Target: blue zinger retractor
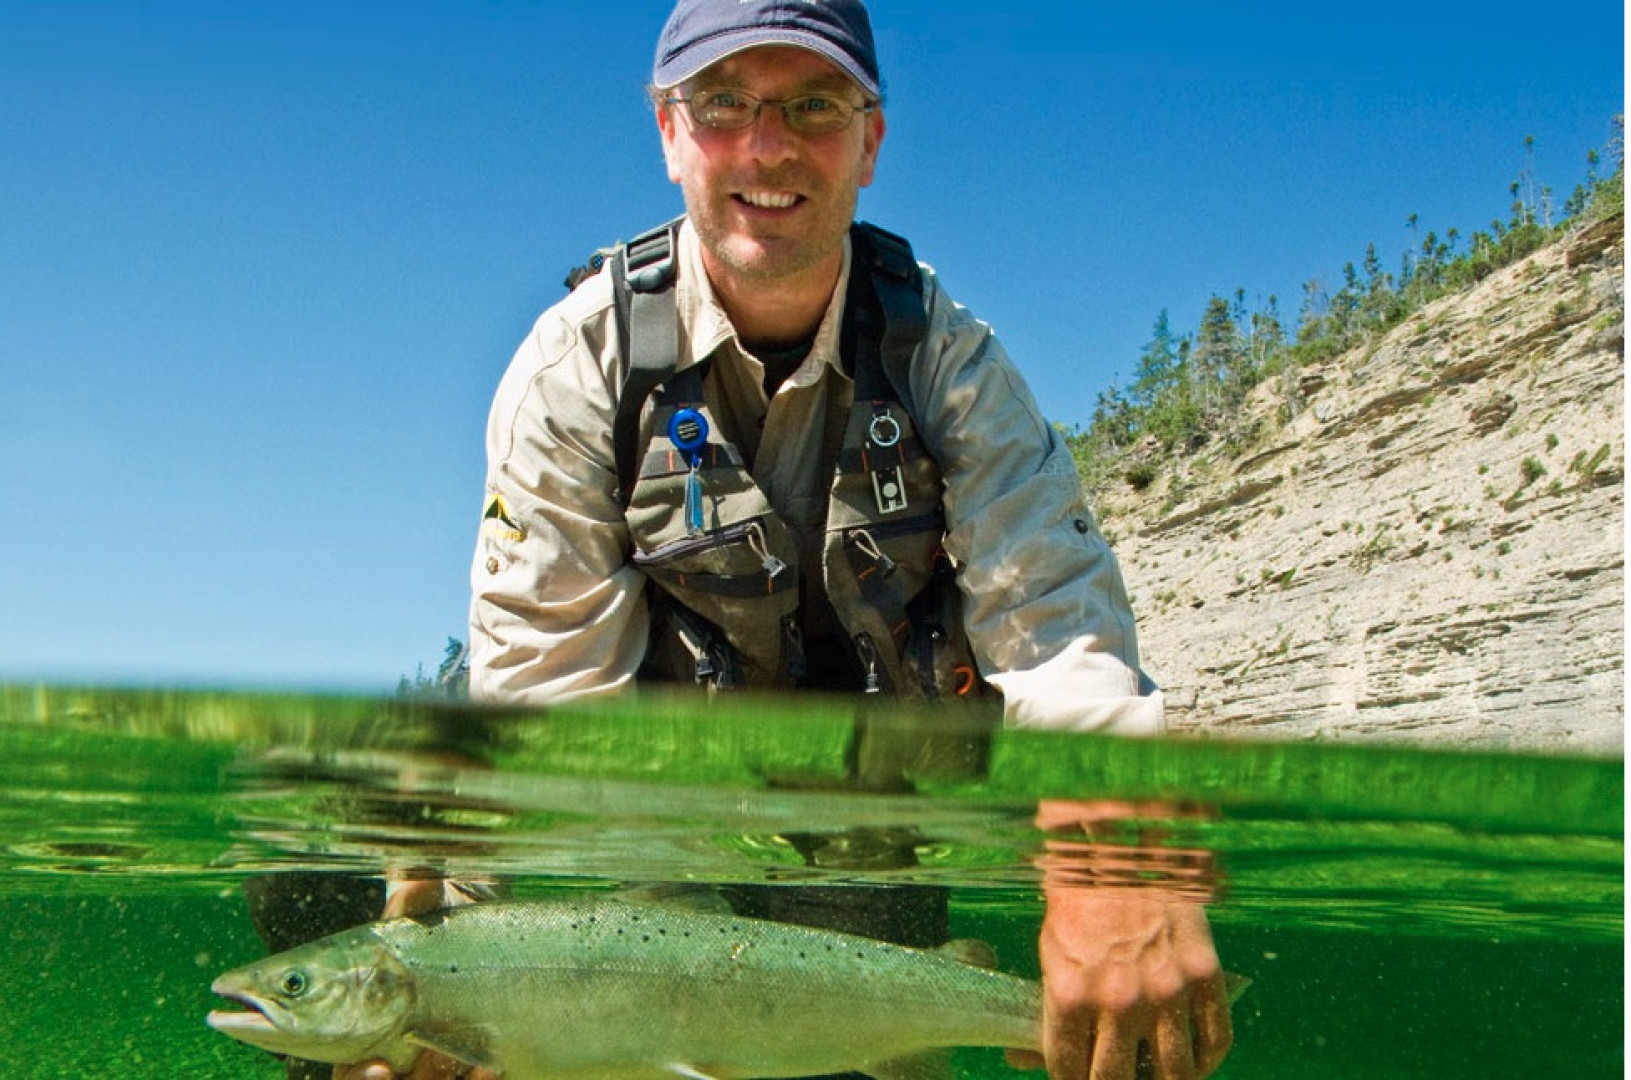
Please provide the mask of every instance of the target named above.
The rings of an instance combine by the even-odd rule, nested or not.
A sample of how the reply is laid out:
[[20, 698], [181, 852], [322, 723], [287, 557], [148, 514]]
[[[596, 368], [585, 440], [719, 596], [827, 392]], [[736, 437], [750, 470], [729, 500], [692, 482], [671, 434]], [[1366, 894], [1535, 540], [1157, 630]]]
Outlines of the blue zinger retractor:
[[701, 449], [706, 445], [710, 427], [705, 417], [692, 407], [682, 407], [674, 412], [668, 424], [667, 434], [672, 444], [680, 451], [686, 462], [694, 468], [701, 464]]
[[668, 437], [690, 467], [685, 489], [684, 511], [687, 531], [692, 536], [703, 535], [705, 521], [700, 466], [709, 431], [708, 421], [697, 410], [689, 407], [682, 407], [673, 414], [668, 425]]

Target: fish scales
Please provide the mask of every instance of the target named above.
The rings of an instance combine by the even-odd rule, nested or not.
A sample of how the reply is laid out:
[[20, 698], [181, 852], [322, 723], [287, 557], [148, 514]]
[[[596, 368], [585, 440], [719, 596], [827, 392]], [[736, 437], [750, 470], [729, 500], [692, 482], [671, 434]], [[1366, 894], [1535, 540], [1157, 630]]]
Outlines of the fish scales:
[[[572, 906], [480, 905], [460, 909], [427, 926], [406, 920], [377, 930], [415, 975], [421, 1012], [430, 1017], [466, 1016], [516, 1037], [498, 1037], [504, 1059], [559, 1076], [602, 1064], [653, 1058], [688, 1063], [713, 1076], [805, 1075], [853, 1066], [859, 1060], [884, 1060], [942, 1045], [1032, 1045], [1039, 1005], [1034, 985], [934, 954], [845, 935], [723, 915], [704, 915], [611, 903]], [[558, 1033], [591, 1031], [593, 1039], [566, 1039]]]
[[1032, 982], [963, 963], [948, 956], [836, 933], [732, 916], [598, 900], [474, 905], [419, 919], [391, 920], [346, 933], [363, 936], [403, 972], [413, 998], [395, 1030], [473, 1060], [503, 1067], [506, 1077], [672, 1077], [685, 1071], [719, 1078], [792, 1076], [855, 1070], [945, 1046], [1036, 1047], [1040, 1007], [1039, 987]]

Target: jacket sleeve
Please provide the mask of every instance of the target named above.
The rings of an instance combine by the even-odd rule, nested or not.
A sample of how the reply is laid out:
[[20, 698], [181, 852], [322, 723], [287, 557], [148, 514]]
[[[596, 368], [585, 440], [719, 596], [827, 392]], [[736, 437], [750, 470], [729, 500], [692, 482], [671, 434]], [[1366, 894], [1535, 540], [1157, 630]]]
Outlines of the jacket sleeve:
[[629, 562], [629, 536], [618, 500], [611, 432], [617, 370], [609, 287], [598, 281], [585, 286], [543, 315], [516, 353], [496, 393], [488, 422], [486, 496], [471, 574], [471, 692], [478, 700], [543, 703], [614, 692], [631, 684], [644, 654], [648, 620], [641, 573]]
[[982, 674], [1004, 694], [1006, 720], [1015, 726], [1135, 734], [1159, 733], [1165, 725], [1162, 697], [1141, 671], [1133, 617], [1119, 568], [1084, 499], [1075, 465], [1060, 435], [1044, 419], [1033, 396], [990, 329], [948, 298], [927, 270], [930, 334], [915, 360], [911, 380], [927, 447], [940, 465], [944, 479], [948, 553], [958, 562], [966, 629]]

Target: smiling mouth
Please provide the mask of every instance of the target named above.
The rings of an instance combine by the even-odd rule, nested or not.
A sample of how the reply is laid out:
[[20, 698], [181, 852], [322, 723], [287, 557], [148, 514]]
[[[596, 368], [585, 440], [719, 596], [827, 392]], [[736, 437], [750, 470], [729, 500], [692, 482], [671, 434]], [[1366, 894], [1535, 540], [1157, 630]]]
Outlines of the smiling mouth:
[[774, 210], [788, 210], [803, 202], [805, 197], [793, 193], [779, 192], [744, 191], [735, 193], [732, 197], [737, 201], [755, 209]]

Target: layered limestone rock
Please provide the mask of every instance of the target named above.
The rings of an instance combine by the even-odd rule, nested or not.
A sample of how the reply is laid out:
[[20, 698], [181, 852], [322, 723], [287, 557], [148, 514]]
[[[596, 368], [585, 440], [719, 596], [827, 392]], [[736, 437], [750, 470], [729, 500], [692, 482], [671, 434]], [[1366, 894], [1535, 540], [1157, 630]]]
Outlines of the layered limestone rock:
[[1238, 458], [1210, 448], [1161, 466], [1165, 475], [1143, 489], [1108, 481], [1097, 494], [1103, 525], [1115, 544], [1134, 602], [1146, 667], [1167, 692], [1173, 729], [1301, 738], [1341, 737], [1616, 753], [1623, 749], [1624, 217], [1618, 217], [1549, 247], [1464, 292], [1427, 306], [1385, 336], [1332, 362], [1259, 387], [1248, 408], [1268, 434]]

